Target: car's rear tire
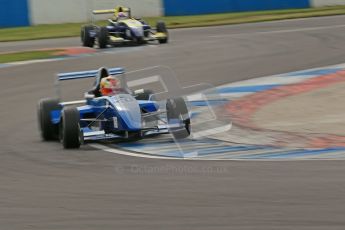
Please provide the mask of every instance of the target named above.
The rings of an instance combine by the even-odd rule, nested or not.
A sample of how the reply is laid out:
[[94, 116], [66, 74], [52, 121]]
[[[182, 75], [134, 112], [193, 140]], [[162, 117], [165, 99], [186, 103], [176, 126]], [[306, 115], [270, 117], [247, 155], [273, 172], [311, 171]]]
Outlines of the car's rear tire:
[[38, 119], [39, 127], [42, 139], [46, 141], [55, 140], [59, 139], [58, 138], [58, 125], [53, 124], [51, 118], [51, 112], [55, 110], [60, 110], [61, 108], [57, 99], [49, 98], [44, 98], [46, 99], [41, 99], [38, 104]]
[[[135, 96], [136, 100], [148, 100], [155, 101], [154, 92], [151, 90], [145, 89], [143, 89], [138, 92], [135, 92], [134, 98]], [[146, 125], [146, 126], [151, 128], [157, 126], [158, 126], [158, 119], [157, 115], [152, 115], [154, 116], [149, 116], [145, 117], [143, 121]], [[143, 115], [149, 112], [147, 111], [142, 110]]]
[[149, 99], [153, 100], [153, 96], [151, 96], [155, 93], [151, 90], [144, 89], [139, 92], [135, 93], [134, 97], [138, 100], [151, 100]]
[[164, 44], [168, 42], [168, 32], [166, 26], [166, 24], [162, 21], [158, 21], [160, 22], [157, 22], [156, 28], [157, 32], [164, 33], [166, 33], [167, 37], [163, 39], [160, 39], [158, 40], [160, 44]]
[[80, 118], [79, 112], [76, 108], [72, 107], [67, 107], [62, 110], [62, 120], [60, 124], [60, 138], [64, 148], [66, 149], [70, 149], [79, 148], [81, 143], [81, 135], [79, 122]]
[[89, 25], [88, 25], [81, 27], [81, 37], [82, 45], [86, 47], [91, 47], [91, 48], [93, 47], [95, 42], [95, 38], [90, 36], [90, 31], [94, 29], [93, 26]]
[[[168, 125], [170, 126], [169, 130], [175, 139], [182, 139], [186, 138], [190, 135], [191, 131], [190, 126], [190, 118], [187, 106], [183, 98], [175, 98], [173, 99], [168, 99], [167, 102], [166, 106], [167, 114]], [[177, 127], [175, 126], [178, 125]]]
[[98, 34], [98, 38], [99, 48], [103, 49], [107, 47], [108, 43], [109, 36], [108, 29], [105, 27], [100, 27], [99, 33]]

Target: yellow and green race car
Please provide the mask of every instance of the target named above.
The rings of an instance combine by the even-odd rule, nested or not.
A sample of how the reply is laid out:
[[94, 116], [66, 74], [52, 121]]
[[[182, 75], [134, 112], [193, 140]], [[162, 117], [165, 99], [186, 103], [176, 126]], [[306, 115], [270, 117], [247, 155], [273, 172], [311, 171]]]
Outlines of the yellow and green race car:
[[169, 38], [168, 32], [165, 23], [161, 21], [157, 22], [155, 30], [151, 26], [141, 19], [132, 18], [130, 8], [126, 8], [121, 6], [114, 9], [100, 10], [95, 10], [91, 12], [95, 15], [98, 14], [113, 14], [114, 16], [108, 19], [108, 26], [98, 26], [94, 23], [86, 25], [81, 28], [81, 37], [82, 45], [88, 47], [93, 47], [97, 42], [100, 49], [108, 47], [108, 45], [112, 46], [119, 45], [127, 43], [138, 44], [142, 44], [146, 43], [150, 41], [158, 41], [160, 44], [167, 43]]

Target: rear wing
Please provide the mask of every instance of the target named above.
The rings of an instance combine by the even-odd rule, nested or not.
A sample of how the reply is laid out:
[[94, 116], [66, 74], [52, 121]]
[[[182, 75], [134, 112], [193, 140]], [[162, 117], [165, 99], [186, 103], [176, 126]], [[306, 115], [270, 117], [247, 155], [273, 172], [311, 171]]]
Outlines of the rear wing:
[[[96, 77], [99, 73], [100, 70], [89, 70], [91, 71], [73, 72], [65, 73], [61, 73], [57, 74], [57, 80], [60, 81], [71, 80], [78, 79], [91, 78]], [[125, 73], [123, 68], [110, 68], [112, 69], [108, 69], [109, 74], [112, 75], [117, 75]]]
[[131, 12], [130, 8], [122, 7], [117, 7], [113, 9], [94, 10], [91, 12], [95, 15], [100, 14], [114, 14], [116, 17], [119, 12], [124, 12], [129, 14], [130, 17], [130, 12]]
[[123, 12], [127, 13], [128, 17], [131, 18], [131, 9], [129, 8], [119, 6], [113, 9], [109, 9], [93, 10], [91, 16], [91, 23], [94, 24], [95, 24], [96, 20], [95, 15], [112, 14], [114, 18], [117, 18], [119, 12]]
[[116, 12], [116, 10], [114, 9], [106, 9], [104, 10], [93, 10], [92, 13], [96, 15], [99, 14], [112, 14]]

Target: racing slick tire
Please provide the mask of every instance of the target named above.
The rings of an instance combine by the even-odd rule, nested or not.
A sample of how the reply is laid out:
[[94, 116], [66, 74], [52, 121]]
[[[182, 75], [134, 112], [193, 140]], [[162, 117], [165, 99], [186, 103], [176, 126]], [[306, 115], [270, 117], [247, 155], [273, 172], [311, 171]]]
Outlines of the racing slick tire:
[[[137, 90], [134, 95], [134, 96], [136, 99], [137, 100], [149, 100], [153, 101], [155, 100], [154, 93], [152, 90], [144, 89], [140, 89], [142, 90]], [[156, 116], [147, 116], [149, 117], [145, 117], [143, 120], [144, 123], [151, 127], [157, 126], [158, 124], [158, 119], [160, 119]], [[142, 111], [144, 114], [149, 112], [146, 111]]]
[[158, 21], [160, 22], [157, 22], [156, 28], [157, 32], [164, 33], [166, 33], [167, 37], [163, 39], [160, 39], [158, 40], [160, 44], [164, 44], [168, 42], [168, 32], [166, 26], [166, 24], [162, 21]]
[[136, 44], [139, 45], [145, 44], [145, 42], [144, 37], [138, 37], [134, 39]]
[[81, 38], [82, 44], [83, 46], [92, 48], [93, 47], [95, 42], [95, 38], [94, 38], [90, 36], [90, 32], [93, 28], [93, 26], [89, 25], [85, 25], [87, 26], [83, 26], [81, 30]]
[[62, 110], [62, 120], [60, 124], [60, 139], [65, 149], [72, 149], [79, 148], [81, 143], [81, 135], [79, 122], [80, 118], [79, 112], [76, 108], [72, 107], [67, 107]]
[[135, 92], [135, 95], [134, 95], [137, 100], [151, 100], [149, 99], [153, 100], [152, 96], [151, 95], [155, 93], [151, 90], [143, 89], [141, 90], [137, 90], [140, 92]]
[[98, 38], [99, 48], [103, 49], [107, 47], [109, 36], [108, 29], [105, 27], [101, 27], [98, 34]]
[[49, 98], [44, 98], [46, 99], [41, 99], [38, 104], [38, 122], [42, 139], [46, 141], [57, 140], [58, 138], [58, 125], [53, 124], [51, 120], [51, 112], [55, 110], [60, 110], [61, 108], [57, 99]]
[[168, 99], [167, 102], [166, 106], [167, 114], [168, 125], [170, 126], [169, 130], [175, 139], [182, 139], [187, 138], [190, 134], [191, 130], [190, 125], [190, 119], [188, 109], [186, 104], [183, 98], [176, 98], [172, 99]]

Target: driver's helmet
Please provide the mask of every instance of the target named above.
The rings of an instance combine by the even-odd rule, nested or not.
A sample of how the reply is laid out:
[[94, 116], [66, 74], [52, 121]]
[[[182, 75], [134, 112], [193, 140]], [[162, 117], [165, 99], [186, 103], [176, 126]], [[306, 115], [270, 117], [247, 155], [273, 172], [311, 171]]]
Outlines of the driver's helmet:
[[110, 75], [102, 79], [100, 83], [100, 91], [103, 97], [104, 96], [109, 96], [117, 94], [120, 90], [120, 83], [118, 79], [113, 76]]
[[118, 14], [118, 18], [119, 20], [124, 19], [128, 18], [127, 17], [127, 15], [123, 12], [119, 12]]

